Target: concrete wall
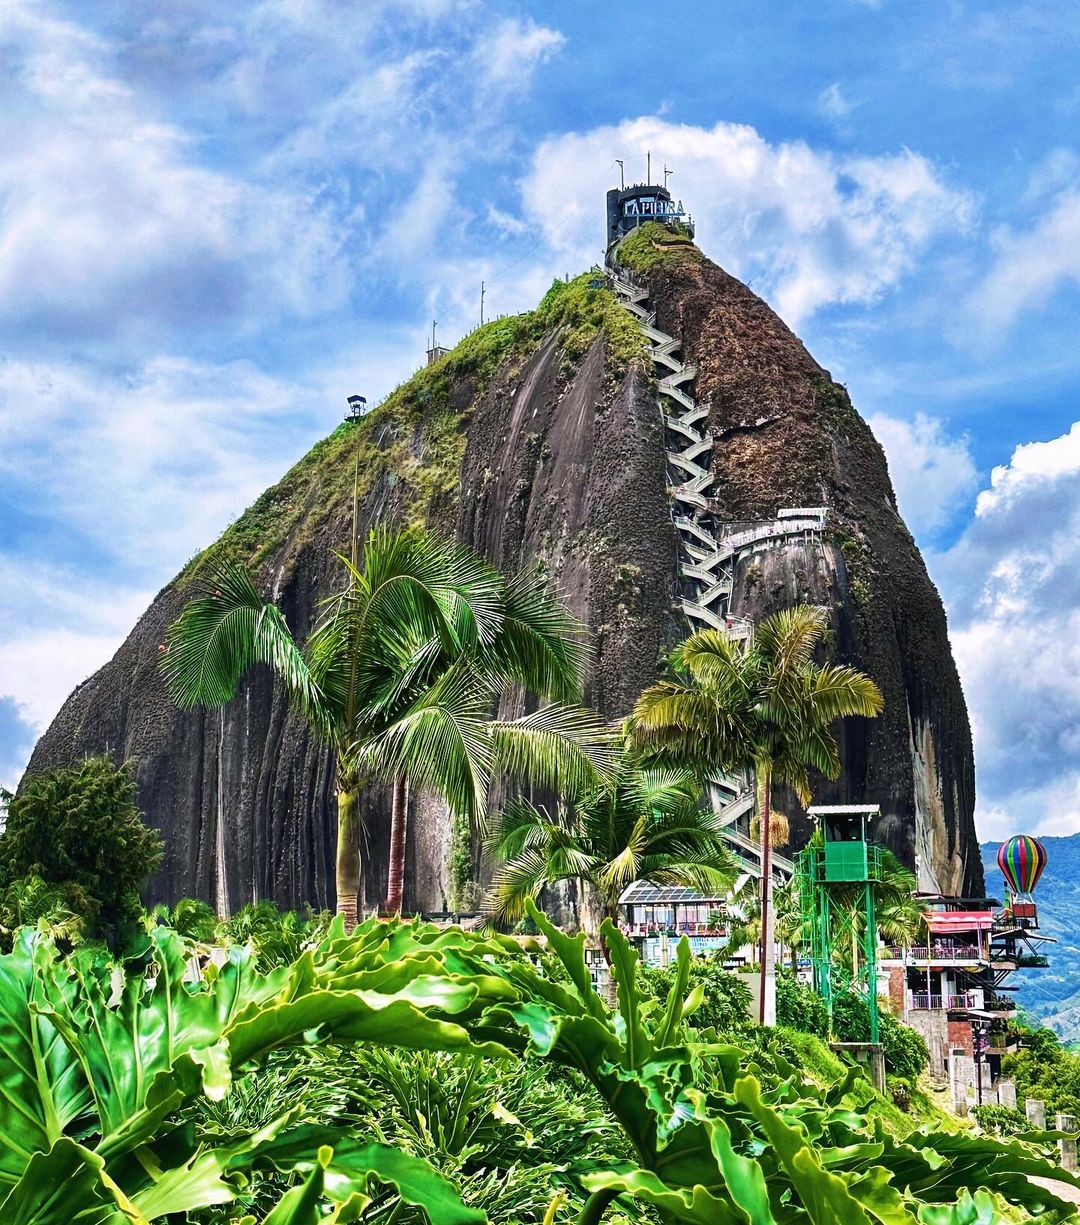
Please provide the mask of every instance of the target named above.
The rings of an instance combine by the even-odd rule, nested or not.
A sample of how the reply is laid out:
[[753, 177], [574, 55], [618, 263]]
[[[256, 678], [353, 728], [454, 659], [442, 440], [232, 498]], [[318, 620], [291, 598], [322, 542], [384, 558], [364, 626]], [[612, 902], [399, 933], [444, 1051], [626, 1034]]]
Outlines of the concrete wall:
[[931, 1075], [938, 1079], [944, 1079], [947, 1074], [947, 1061], [949, 1046], [949, 1038], [945, 1013], [940, 1010], [913, 1010], [906, 1013], [902, 1018], [904, 1023], [921, 1035], [926, 1043], [930, 1058], [929, 1068]]

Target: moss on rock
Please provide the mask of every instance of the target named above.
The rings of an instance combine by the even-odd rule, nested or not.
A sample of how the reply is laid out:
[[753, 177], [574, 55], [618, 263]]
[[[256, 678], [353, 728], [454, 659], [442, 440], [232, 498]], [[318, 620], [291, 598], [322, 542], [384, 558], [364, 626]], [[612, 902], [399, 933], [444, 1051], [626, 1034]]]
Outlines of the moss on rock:
[[700, 262], [703, 257], [681, 225], [669, 225], [656, 222], [647, 222], [636, 227], [619, 245], [617, 252], [618, 262], [636, 272], [647, 273], [661, 264], [687, 264]]
[[[212, 547], [195, 556], [180, 577], [182, 583], [210, 562], [229, 560], [254, 568], [275, 554], [287, 540], [326, 520], [328, 509], [349, 501], [355, 475], [361, 500], [381, 480], [405, 485], [405, 521], [423, 525], [432, 506], [446, 506], [456, 499], [465, 444], [462, 428], [469, 406], [505, 364], [523, 363], [553, 332], [570, 367], [582, 358], [600, 332], [604, 336], [610, 372], [620, 378], [633, 362], [644, 362], [648, 348], [640, 332], [609, 290], [596, 286], [594, 273], [585, 273], [567, 281], [556, 280], [534, 310], [493, 320], [473, 330], [439, 361], [419, 370], [358, 423], [344, 423], [319, 443], [233, 523]], [[453, 389], [465, 385], [469, 394], [451, 398]]]

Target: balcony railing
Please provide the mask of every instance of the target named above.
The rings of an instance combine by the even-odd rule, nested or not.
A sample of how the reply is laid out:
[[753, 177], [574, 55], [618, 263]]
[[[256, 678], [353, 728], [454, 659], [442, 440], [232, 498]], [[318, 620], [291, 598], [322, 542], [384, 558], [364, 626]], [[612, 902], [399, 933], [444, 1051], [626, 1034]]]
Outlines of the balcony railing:
[[912, 996], [912, 1010], [936, 1010], [944, 1008], [950, 1010], [963, 1010], [981, 1007], [980, 992], [972, 992], [956, 994], [946, 994], [915, 992]]
[[982, 1002], [980, 992], [968, 992], [950, 995], [946, 996], [946, 1008], [953, 1010], [962, 1010], [980, 1007]]
[[727, 926], [720, 926], [703, 923], [673, 924], [651, 924], [622, 924], [621, 929], [625, 935], [633, 937], [644, 937], [655, 938], [662, 934], [666, 934], [672, 937], [691, 936], [702, 936], [725, 937], [729, 935]]
[[[986, 959], [985, 951], [976, 944], [948, 942], [936, 942], [929, 946], [913, 946], [907, 951], [913, 960], [932, 960], [936, 961], [955, 960], [977, 961]], [[889, 951], [890, 956], [903, 957], [903, 950], [894, 945]]]

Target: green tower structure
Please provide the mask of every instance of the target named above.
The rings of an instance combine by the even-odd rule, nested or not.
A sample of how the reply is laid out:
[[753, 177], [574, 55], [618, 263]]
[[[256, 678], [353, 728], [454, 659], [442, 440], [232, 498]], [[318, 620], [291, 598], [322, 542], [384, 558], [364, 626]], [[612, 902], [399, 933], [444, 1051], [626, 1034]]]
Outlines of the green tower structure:
[[831, 1029], [835, 1000], [847, 992], [857, 993], [865, 999], [869, 1016], [871, 1044], [879, 1043], [879, 1022], [877, 996], [877, 932], [873, 884], [880, 879], [880, 853], [867, 837], [868, 820], [881, 812], [876, 804], [844, 806], [814, 806], [808, 810], [818, 825], [818, 832], [797, 858], [796, 866], [803, 936], [810, 949], [814, 988], [828, 1006]]

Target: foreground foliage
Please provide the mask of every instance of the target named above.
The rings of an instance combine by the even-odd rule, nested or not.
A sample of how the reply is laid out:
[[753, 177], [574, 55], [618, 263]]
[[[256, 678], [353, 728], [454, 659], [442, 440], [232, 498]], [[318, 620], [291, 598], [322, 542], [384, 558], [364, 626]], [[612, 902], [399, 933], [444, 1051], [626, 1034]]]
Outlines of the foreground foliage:
[[198, 1134], [181, 1113], [194, 1100], [220, 1101], [228, 1094], [234, 1074], [265, 1061], [274, 1051], [317, 1043], [375, 1042], [418, 1049], [489, 1049], [472, 1043], [462, 1023], [510, 991], [502, 981], [484, 973], [482, 955], [498, 946], [436, 931], [368, 925], [347, 939], [339, 923], [321, 943], [287, 967], [260, 975], [248, 950], [233, 947], [221, 968], [208, 966], [193, 983], [183, 940], [163, 927], [154, 930], [146, 974], [131, 971], [118, 985], [109, 964], [88, 955], [63, 962], [51, 941], [26, 933], [13, 952], [0, 960], [0, 1004], [7, 1022], [0, 1032], [4, 1092], [0, 1099], [0, 1220], [33, 1222], [143, 1222], [235, 1200], [253, 1169], [266, 1166], [303, 1180], [266, 1219], [275, 1223], [314, 1220], [299, 1211], [304, 1202], [329, 1200], [335, 1220], [355, 1220], [370, 1200], [370, 1181], [392, 1184], [404, 1201], [424, 1205], [433, 1219], [465, 1224], [484, 1220], [484, 1214], [466, 1209], [453, 1187], [424, 1163], [386, 1145], [359, 1142], [346, 1131], [302, 1125], [303, 1103], [296, 1102], [249, 1134], [222, 1138]]
[[800, 1070], [808, 1054], [782, 1032], [755, 1028], [724, 1042], [702, 1007], [714, 975], [694, 969], [684, 942], [660, 999], [641, 989], [635, 955], [613, 924], [604, 929], [618, 983], [618, 1006], [608, 1009], [589, 981], [583, 937], [567, 938], [529, 906], [545, 945], [528, 952], [511, 939], [371, 919], [346, 937], [342, 923], [308, 919], [295, 957], [290, 930], [252, 912], [245, 921], [264, 943], [264, 963], [294, 958], [262, 973], [250, 946], [192, 960], [196, 943], [157, 926], [144, 959], [119, 969], [88, 949], [63, 958], [42, 934], [24, 932], [0, 966], [0, 1221], [129, 1225], [164, 1219], [207, 1223], [432, 1222], [442, 1225], [578, 1220], [842, 1225], [992, 1225], [1005, 1203], [1026, 1214], [1069, 1213], [1070, 1207], [1032, 1181], [1032, 1174], [1080, 1183], [1045, 1160], [1037, 1141], [886, 1127], [876, 1094], [855, 1068], [823, 1089]]

